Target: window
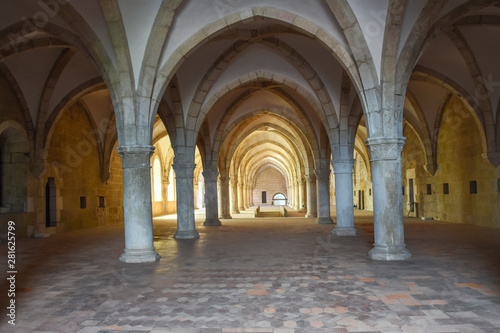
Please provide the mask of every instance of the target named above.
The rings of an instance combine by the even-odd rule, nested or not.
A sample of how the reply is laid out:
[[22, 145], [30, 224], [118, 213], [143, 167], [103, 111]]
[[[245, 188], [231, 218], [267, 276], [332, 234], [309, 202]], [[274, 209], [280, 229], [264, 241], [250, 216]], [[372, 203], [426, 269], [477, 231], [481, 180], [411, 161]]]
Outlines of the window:
[[98, 207], [100, 208], [104, 208], [105, 206], [105, 197], [103, 196], [99, 196], [98, 199]]
[[267, 203], [267, 198], [266, 191], [262, 191], [262, 203]]
[[286, 205], [287, 201], [286, 197], [285, 195], [281, 193], [276, 193], [278, 194], [275, 194], [272, 200], [274, 206], [275, 205]]
[[431, 184], [427, 184], [427, 195], [431, 195], [432, 193], [432, 189]]
[[155, 158], [153, 165], [153, 193], [154, 201], [157, 202], [161, 202], [162, 200], [162, 183], [161, 170], [161, 166], [160, 162], [158, 158]]
[[405, 193], [405, 188], [406, 187], [402, 186], [402, 194], [404, 197]]
[[57, 216], [56, 199], [57, 199], [56, 192], [55, 178], [49, 176], [46, 186], [46, 227], [53, 227], [57, 225]]
[[80, 207], [81, 209], [85, 209], [86, 207], [86, 198], [85, 196], [81, 196], [80, 199]]
[[169, 181], [168, 188], [168, 195], [167, 200], [170, 201], [175, 201], [175, 176], [174, 171], [172, 166], [171, 165], [170, 169], [168, 181]]
[[497, 179], [497, 192], [500, 193], [500, 179]]
[[477, 182], [475, 181], [470, 181], [470, 194], [477, 194]]
[[449, 193], [449, 185], [448, 183], [444, 183], [443, 186], [443, 194], [448, 195]]

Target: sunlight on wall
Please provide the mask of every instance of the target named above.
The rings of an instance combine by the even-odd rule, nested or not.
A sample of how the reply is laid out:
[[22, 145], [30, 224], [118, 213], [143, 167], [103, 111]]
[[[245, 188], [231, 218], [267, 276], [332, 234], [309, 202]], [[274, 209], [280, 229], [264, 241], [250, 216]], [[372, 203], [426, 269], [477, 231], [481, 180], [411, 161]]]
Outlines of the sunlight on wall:
[[154, 201], [159, 202], [163, 201], [162, 200], [162, 183], [161, 170], [161, 166], [160, 162], [158, 158], [157, 157], [154, 161], [153, 168], [153, 185]]
[[170, 201], [175, 201], [175, 181], [173, 168], [172, 167], [170, 168], [169, 179], [168, 192], [168, 196], [167, 200]]

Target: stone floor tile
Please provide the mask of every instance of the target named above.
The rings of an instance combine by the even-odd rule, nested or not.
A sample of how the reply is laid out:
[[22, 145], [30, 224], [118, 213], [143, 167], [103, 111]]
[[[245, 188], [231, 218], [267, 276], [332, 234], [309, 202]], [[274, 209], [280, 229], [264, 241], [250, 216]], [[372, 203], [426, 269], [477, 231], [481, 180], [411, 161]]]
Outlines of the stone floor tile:
[[[366, 254], [373, 244], [373, 217], [366, 212], [356, 211], [356, 226], [360, 235], [356, 237], [330, 237], [332, 226], [315, 224], [311, 219], [295, 218], [262, 221], [237, 217], [216, 228], [201, 227], [203, 219], [197, 219], [197, 226], [201, 232], [200, 240], [186, 242], [173, 240], [177, 221], [168, 218], [154, 220], [155, 247], [162, 257], [158, 263], [134, 265], [121, 264], [117, 259], [123, 250], [123, 228], [117, 225], [77, 231], [37, 240], [19, 240], [19, 285], [23, 288], [15, 302], [19, 305], [17, 314], [18, 328], [26, 328], [25, 332], [178, 332], [217, 333], [251, 329], [255, 332], [293, 333], [400, 332], [500, 332], [500, 263], [495, 259], [500, 251], [500, 230], [438, 222], [424, 224], [416, 219], [405, 219], [406, 245], [414, 256], [406, 262], [377, 262], [369, 260]], [[324, 247], [329, 241], [331, 246], [327, 252]], [[0, 333], [6, 329], [0, 322]]]

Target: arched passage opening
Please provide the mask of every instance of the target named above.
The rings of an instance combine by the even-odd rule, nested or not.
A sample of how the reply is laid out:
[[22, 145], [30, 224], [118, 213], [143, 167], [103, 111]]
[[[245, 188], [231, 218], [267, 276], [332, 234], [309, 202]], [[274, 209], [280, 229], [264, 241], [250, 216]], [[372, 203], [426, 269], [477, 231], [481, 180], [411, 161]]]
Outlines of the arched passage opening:
[[283, 206], [287, 204], [287, 200], [286, 196], [282, 193], [277, 193], [273, 196], [272, 203], [274, 205], [283, 205]]

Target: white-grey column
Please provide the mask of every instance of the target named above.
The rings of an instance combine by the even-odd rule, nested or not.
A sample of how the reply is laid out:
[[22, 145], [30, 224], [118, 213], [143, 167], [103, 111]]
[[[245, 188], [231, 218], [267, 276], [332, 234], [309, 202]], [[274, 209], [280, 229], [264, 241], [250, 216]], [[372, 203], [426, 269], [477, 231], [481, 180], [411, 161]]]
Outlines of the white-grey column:
[[220, 201], [219, 218], [224, 219], [231, 219], [230, 211], [229, 194], [229, 177], [221, 174], [219, 175], [220, 193]]
[[352, 176], [353, 172], [353, 168], [355, 161], [353, 158], [348, 160], [336, 160], [332, 161], [335, 176], [336, 204], [336, 226], [332, 231], [333, 234], [340, 236], [356, 236], [358, 233], [354, 225], [353, 194], [353, 180]]
[[316, 178], [314, 174], [310, 174], [305, 176], [306, 181], [307, 201], [307, 212], [305, 216], [307, 218], [313, 217], [317, 217], [317, 203], [316, 182]]
[[374, 247], [369, 252], [369, 257], [374, 260], [404, 260], [411, 257], [411, 253], [406, 249], [404, 239], [403, 202], [401, 192], [402, 185], [401, 162], [401, 153], [404, 143], [404, 138], [370, 138], [366, 141], [370, 151], [371, 158], [373, 191], [374, 219]]
[[123, 189], [125, 244], [124, 252], [120, 257], [120, 262], [131, 263], [137, 263], [158, 261], [160, 257], [154, 248], [153, 243], [152, 209], [151, 186], [151, 171], [150, 158], [154, 150], [154, 146], [147, 145], [143, 146], [121, 146], [116, 149], [122, 160], [123, 176]]
[[317, 207], [318, 217], [316, 220], [317, 223], [322, 224], [333, 224], [330, 214], [330, 168], [324, 168], [315, 170], [317, 181]]
[[235, 179], [231, 179], [230, 183], [231, 197], [231, 214], [238, 214], [240, 213], [238, 209], [238, 181]]
[[217, 188], [218, 172], [214, 170], [208, 169], [204, 169], [203, 174], [205, 186], [205, 199], [206, 219], [204, 223], [205, 226], [217, 226], [221, 225], [218, 215], [218, 201]]
[[175, 161], [175, 157], [173, 167], [175, 172], [176, 186], [176, 191], [177, 195], [176, 199], [177, 209], [177, 231], [173, 238], [180, 239], [192, 239], [199, 238], [199, 235], [195, 228], [194, 199], [193, 173], [196, 165], [193, 163]]

